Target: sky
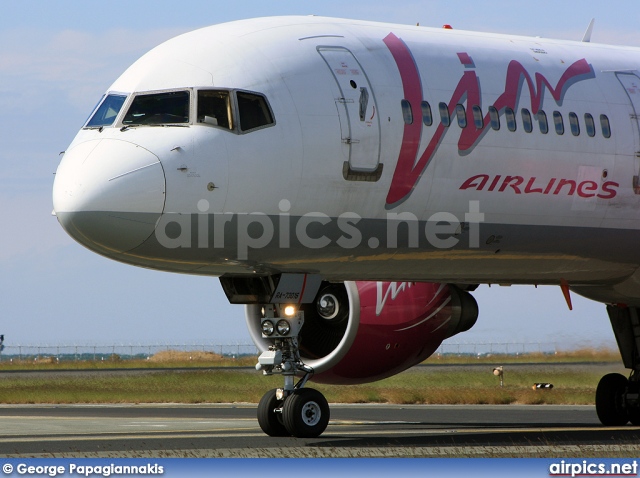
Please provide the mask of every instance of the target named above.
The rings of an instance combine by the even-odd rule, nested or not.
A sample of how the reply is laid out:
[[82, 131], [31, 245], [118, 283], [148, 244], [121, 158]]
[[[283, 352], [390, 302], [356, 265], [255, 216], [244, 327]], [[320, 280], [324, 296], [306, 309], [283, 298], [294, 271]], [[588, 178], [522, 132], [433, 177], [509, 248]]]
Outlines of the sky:
[[[67, 236], [52, 215], [51, 187], [58, 160], [105, 90], [129, 65], [154, 46], [178, 34], [213, 24], [245, 18], [276, 15], [309, 14], [437, 27], [447, 24], [462, 29], [580, 40], [591, 18], [596, 18], [592, 41], [640, 46], [637, 14], [631, 15], [625, 5], [632, 6], [630, 0], [613, 4], [591, 0], [539, 1], [534, 2], [446, 0], [441, 1], [367, 0], [308, 2], [297, 0], [222, 2], [188, 0], [174, 1], [111, 1], [106, 3], [60, 0], [55, 2], [23, 0], [3, 3], [0, 18], [0, 194], [0, 217], [4, 220], [0, 236], [0, 333], [5, 335], [5, 345], [120, 344], [222, 344], [251, 343], [244, 321], [244, 307], [228, 305], [217, 279], [151, 271], [114, 262], [86, 250]], [[559, 347], [616, 346], [604, 306], [573, 295], [574, 310], [569, 312], [559, 287], [482, 287], [474, 293], [480, 308], [479, 321], [472, 330], [449, 340], [455, 343], [557, 343]]]

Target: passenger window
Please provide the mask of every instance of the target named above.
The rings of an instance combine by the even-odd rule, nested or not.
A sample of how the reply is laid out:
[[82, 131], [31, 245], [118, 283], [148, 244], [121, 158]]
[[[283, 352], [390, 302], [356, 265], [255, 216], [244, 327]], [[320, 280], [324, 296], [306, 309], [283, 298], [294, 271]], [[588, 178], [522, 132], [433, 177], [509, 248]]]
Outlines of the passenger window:
[[474, 120], [474, 122], [476, 129], [483, 129], [484, 125], [484, 120], [480, 106], [476, 105], [473, 105], [472, 109]]
[[569, 115], [570, 126], [571, 132], [574, 136], [579, 136], [580, 132], [580, 129], [578, 117], [574, 112], [570, 112]]
[[401, 105], [404, 123], [408, 125], [412, 124], [413, 122], [413, 116], [411, 106], [408, 100], [404, 99], [401, 101]]
[[446, 127], [450, 126], [451, 120], [447, 104], [443, 102], [442, 102], [440, 103], [439, 104], [439, 110], [442, 124]]
[[238, 91], [236, 94], [238, 104], [239, 122], [241, 131], [246, 131], [269, 125], [274, 123], [272, 115], [266, 100], [264, 96], [252, 93], [242, 92]]
[[429, 103], [426, 101], [422, 101], [421, 103], [422, 117], [423, 124], [426, 126], [431, 126], [433, 122], [432, 110]]
[[564, 126], [562, 114], [558, 111], [554, 111], [553, 113], [553, 117], [555, 129], [557, 134], [559, 135], [563, 135], [564, 133]]
[[516, 122], [514, 110], [508, 107], [506, 108], [505, 109], [505, 113], [507, 124], [508, 130], [512, 132], [516, 132]]
[[458, 104], [457, 106], [456, 104], [456, 111], [457, 121], [460, 128], [466, 128], [467, 124], [466, 113], [464, 106], [462, 104]]
[[546, 113], [542, 110], [540, 110], [537, 114], [537, 118], [539, 125], [540, 132], [543, 134], [547, 134], [549, 130], [547, 117]]
[[592, 115], [588, 113], [587, 112], [584, 116], [585, 123], [586, 129], [588, 136], [593, 137], [595, 136], [596, 132], [595, 124], [594, 119]]
[[150, 125], [173, 124], [180, 124], [189, 123], [189, 111], [190, 95], [188, 91], [176, 91], [174, 92], [169, 92], [149, 94], [140, 94], [135, 97], [130, 106], [123, 120], [123, 125]]
[[489, 106], [488, 111], [489, 109], [490, 122], [492, 129], [496, 130], [497, 132], [500, 128], [500, 122], [499, 115], [497, 109], [493, 106]]
[[533, 126], [532, 117], [528, 109], [522, 107], [521, 111], [522, 121], [523, 127], [526, 133], [531, 133], [533, 130]]
[[606, 138], [610, 138], [611, 136], [611, 130], [609, 120], [607, 116], [603, 114], [601, 115], [600, 116], [600, 122], [603, 136]]
[[197, 119], [198, 123], [202, 123], [227, 129], [233, 129], [233, 118], [230, 99], [230, 92], [223, 90], [198, 90]]

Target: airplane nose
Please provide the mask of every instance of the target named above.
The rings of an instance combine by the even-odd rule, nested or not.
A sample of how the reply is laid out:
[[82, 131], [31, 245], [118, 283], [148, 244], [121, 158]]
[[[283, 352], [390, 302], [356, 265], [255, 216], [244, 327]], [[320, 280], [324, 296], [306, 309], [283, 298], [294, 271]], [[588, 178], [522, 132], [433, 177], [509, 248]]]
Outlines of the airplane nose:
[[54, 211], [60, 223], [69, 235], [88, 248], [107, 255], [129, 251], [140, 245], [153, 233], [157, 221], [164, 209], [165, 193], [165, 175], [158, 157], [146, 149], [130, 142], [111, 139], [100, 139], [80, 143], [66, 152], [57, 170], [53, 190]]

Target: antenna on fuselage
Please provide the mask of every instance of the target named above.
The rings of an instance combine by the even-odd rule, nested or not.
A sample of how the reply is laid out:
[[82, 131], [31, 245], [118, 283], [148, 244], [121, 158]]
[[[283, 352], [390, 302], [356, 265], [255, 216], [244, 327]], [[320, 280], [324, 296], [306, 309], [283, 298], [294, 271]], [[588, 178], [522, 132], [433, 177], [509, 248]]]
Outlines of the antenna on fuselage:
[[592, 18], [586, 31], [583, 37], [582, 42], [590, 42], [593, 29], [594, 25], [595, 18]]

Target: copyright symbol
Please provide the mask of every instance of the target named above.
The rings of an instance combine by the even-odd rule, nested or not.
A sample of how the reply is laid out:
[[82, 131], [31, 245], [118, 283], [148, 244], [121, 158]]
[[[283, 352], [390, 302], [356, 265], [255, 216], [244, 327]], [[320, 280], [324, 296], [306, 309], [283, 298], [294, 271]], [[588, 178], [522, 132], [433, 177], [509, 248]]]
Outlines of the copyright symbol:
[[10, 464], [4, 464], [2, 468], [4, 473], [7, 474], [11, 474], [13, 471], [13, 466]]

